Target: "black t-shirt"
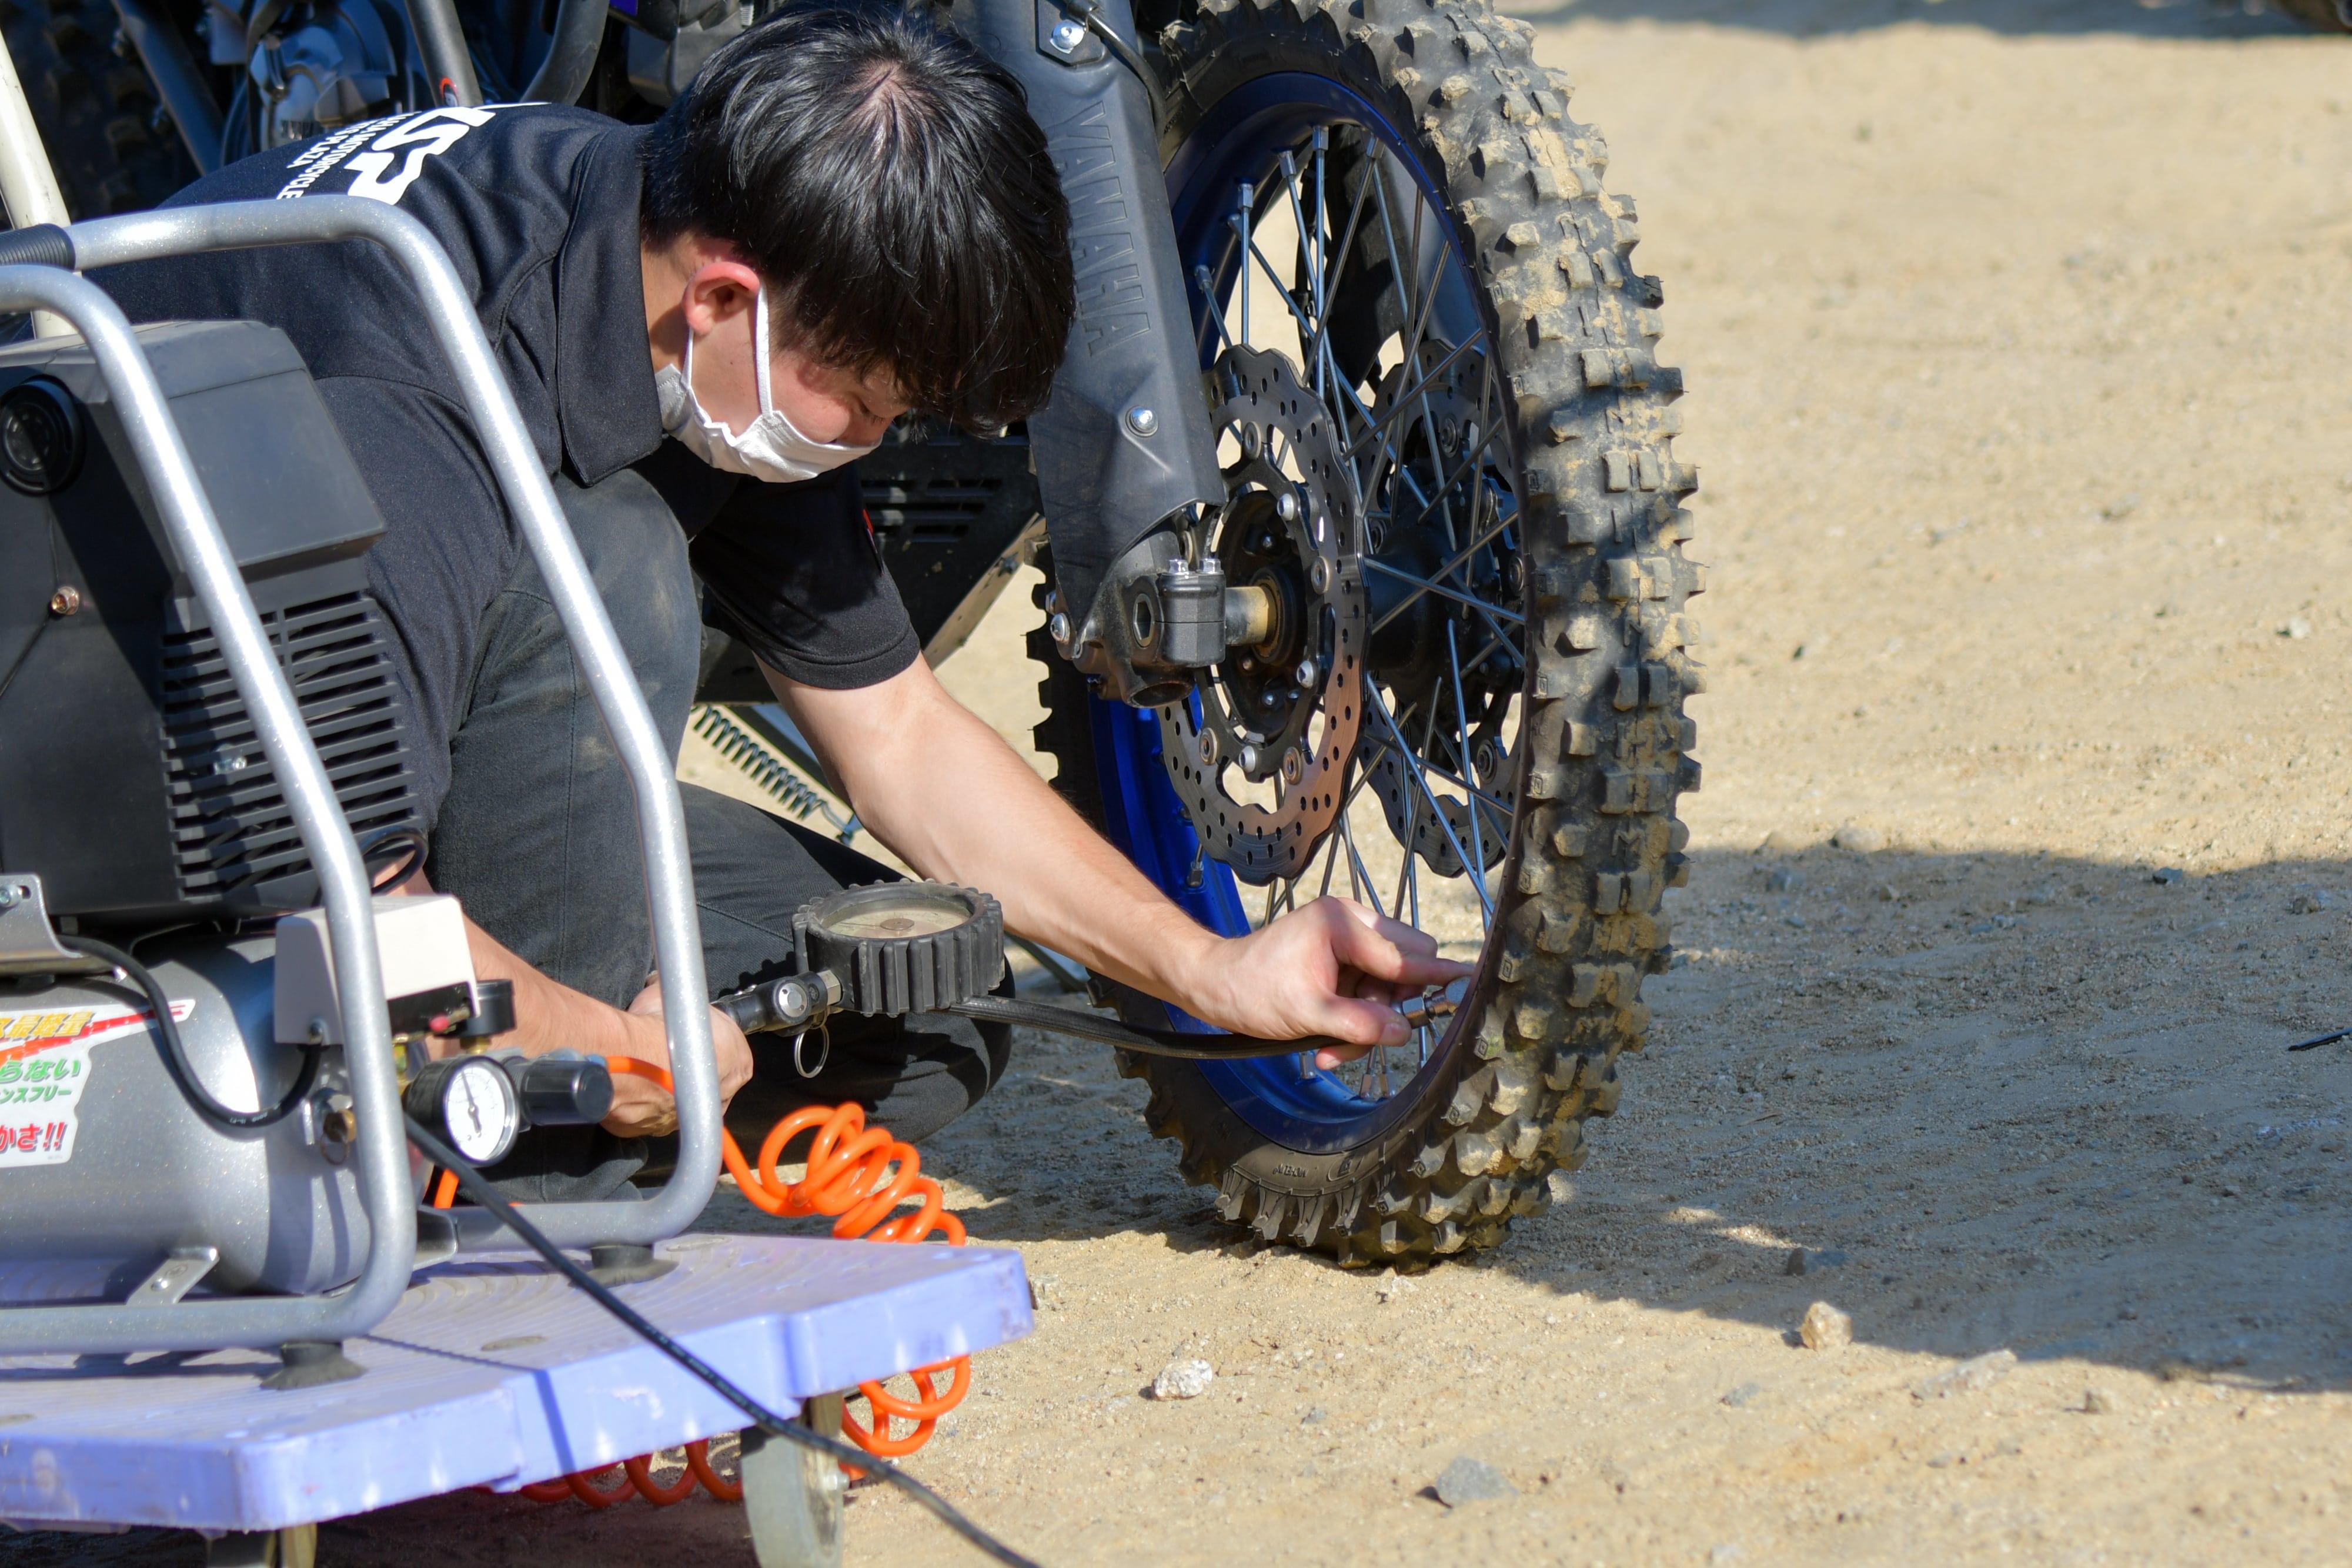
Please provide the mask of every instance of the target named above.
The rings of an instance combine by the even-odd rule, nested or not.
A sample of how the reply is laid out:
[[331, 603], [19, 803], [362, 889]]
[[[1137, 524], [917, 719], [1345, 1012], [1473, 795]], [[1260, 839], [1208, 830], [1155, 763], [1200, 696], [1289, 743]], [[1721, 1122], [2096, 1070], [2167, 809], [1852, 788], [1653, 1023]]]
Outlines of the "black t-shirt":
[[[773, 668], [804, 684], [841, 690], [877, 683], [908, 667], [920, 648], [866, 524], [854, 468], [799, 486], [772, 486], [709, 469], [664, 436], [645, 337], [638, 220], [642, 131], [570, 107], [445, 108], [370, 122], [240, 161], [189, 186], [171, 204], [344, 193], [383, 199], [422, 222], [446, 251], [474, 304], [546, 470], [593, 486], [625, 467], [645, 465], [692, 538], [691, 558], [724, 624]], [[404, 678], [423, 741], [425, 810], [431, 821], [447, 787], [449, 742], [468, 704], [482, 615], [512, 572], [520, 543], [442, 353], [404, 273], [371, 243], [214, 253], [119, 267], [93, 275], [133, 320], [248, 318], [280, 328], [301, 353], [385, 518], [388, 532], [369, 555], [371, 580], [406, 654]]]

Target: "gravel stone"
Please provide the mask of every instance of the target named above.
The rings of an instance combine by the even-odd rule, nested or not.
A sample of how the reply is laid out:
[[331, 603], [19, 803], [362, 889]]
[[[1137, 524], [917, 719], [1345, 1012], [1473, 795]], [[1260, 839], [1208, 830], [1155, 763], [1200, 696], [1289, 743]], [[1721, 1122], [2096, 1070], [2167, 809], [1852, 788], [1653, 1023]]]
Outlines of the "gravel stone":
[[2082, 1412], [2089, 1414], [2112, 1414], [2119, 1406], [2116, 1397], [2111, 1390], [2102, 1386], [2093, 1385], [2085, 1389], [2081, 1406]]
[[1832, 1349], [1851, 1344], [1853, 1337], [1853, 1325], [1850, 1314], [1827, 1302], [1817, 1301], [1809, 1307], [1800, 1326], [1800, 1336], [1805, 1347], [1817, 1351]]
[[2158, 884], [2168, 886], [2177, 885], [2185, 881], [2185, 873], [2181, 868], [2174, 867], [2158, 868], [2153, 874], [2151, 880]]
[[1831, 840], [1834, 846], [1854, 852], [1867, 854], [1878, 852], [1885, 847], [1885, 837], [1878, 830], [1859, 824], [1849, 823], [1837, 828]]
[[1433, 1486], [1440, 1501], [1451, 1508], [1517, 1495], [1517, 1490], [1497, 1469], [1465, 1455], [1457, 1457], [1443, 1469]]
[[1769, 892], [1792, 892], [1801, 891], [1805, 883], [1802, 874], [1793, 868], [1780, 867], [1769, 873], [1766, 881], [1766, 889]]
[[1151, 1385], [1151, 1396], [1157, 1401], [1197, 1398], [1207, 1392], [1213, 1379], [1213, 1370], [1207, 1361], [1195, 1358], [1171, 1362], [1158, 1374]]
[[1760, 1396], [1763, 1392], [1762, 1385], [1753, 1382], [1748, 1382], [1737, 1386], [1722, 1396], [1719, 1402], [1728, 1406], [1738, 1407], [1747, 1406]]
[[1808, 1254], [1802, 1246], [1790, 1249], [1784, 1264], [1783, 1273], [1790, 1276], [1802, 1276], [1808, 1271]]
[[1914, 1386], [1916, 1399], [1944, 1398], [1955, 1394], [1979, 1391], [1998, 1382], [2017, 1365], [2017, 1358], [2012, 1351], [2003, 1348], [1965, 1360]]

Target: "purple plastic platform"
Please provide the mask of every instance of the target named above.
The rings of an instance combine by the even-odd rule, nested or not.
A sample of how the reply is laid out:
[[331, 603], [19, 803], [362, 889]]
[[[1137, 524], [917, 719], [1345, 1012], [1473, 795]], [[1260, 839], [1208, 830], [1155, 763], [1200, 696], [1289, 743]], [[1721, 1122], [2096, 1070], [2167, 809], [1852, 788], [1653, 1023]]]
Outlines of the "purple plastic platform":
[[[67, 1356], [0, 1358], [0, 1519], [25, 1522], [163, 1525], [218, 1531], [262, 1531], [336, 1518], [478, 1484], [502, 1490], [745, 1427], [743, 1416], [529, 1255], [488, 1254], [425, 1270], [374, 1334], [345, 1346], [366, 1375], [326, 1387], [277, 1393], [257, 1385], [278, 1361], [255, 1352], [149, 1355], [91, 1366]], [[663, 1278], [621, 1288], [624, 1299], [781, 1415], [795, 1413], [801, 1399], [1021, 1338], [1033, 1325], [1020, 1256], [1012, 1250], [696, 1233], [656, 1249], [678, 1267]]]

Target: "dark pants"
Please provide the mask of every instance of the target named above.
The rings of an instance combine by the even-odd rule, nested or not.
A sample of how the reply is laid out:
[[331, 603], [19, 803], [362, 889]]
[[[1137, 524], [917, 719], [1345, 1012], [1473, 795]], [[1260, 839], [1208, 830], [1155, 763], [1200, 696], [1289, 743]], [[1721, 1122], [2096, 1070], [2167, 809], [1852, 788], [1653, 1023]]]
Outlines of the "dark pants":
[[[452, 781], [433, 835], [428, 873], [488, 933], [559, 982], [620, 1007], [644, 987], [655, 962], [631, 788], [528, 550], [487, 615], [469, 703], [452, 743]], [[730, 1105], [727, 1123], [750, 1154], [778, 1118], [801, 1106], [856, 1101], [903, 1139], [925, 1137], [971, 1106], [1003, 1071], [1010, 1049], [1007, 1030], [932, 1014], [898, 1021], [843, 1014], [833, 1023], [824, 1067], [810, 1079], [795, 1071], [790, 1036], [754, 1035], [755, 1077]], [[891, 879], [895, 873], [852, 850], [726, 796], [681, 786], [709, 983], [714, 996], [792, 969], [792, 915], [804, 903], [843, 886]], [[683, 532], [663, 495], [633, 470], [588, 489], [555, 480], [572, 528], [675, 762], [698, 672], [702, 625]], [[574, 1199], [607, 1192], [666, 1151], [586, 1128], [529, 1134], [497, 1174], [518, 1197]], [[786, 491], [775, 526], [793, 527]], [[803, 1054], [814, 1066], [820, 1043], [812, 1037]]]

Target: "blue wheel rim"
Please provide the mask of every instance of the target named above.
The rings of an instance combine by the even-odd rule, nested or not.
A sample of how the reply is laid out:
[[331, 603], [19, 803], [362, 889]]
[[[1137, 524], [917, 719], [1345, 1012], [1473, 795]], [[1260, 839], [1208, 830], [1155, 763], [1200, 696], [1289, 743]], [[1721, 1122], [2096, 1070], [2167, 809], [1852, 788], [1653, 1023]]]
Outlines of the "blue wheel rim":
[[[1183, 274], [1190, 281], [1200, 266], [1214, 267], [1224, 240], [1222, 221], [1239, 181], [1258, 179], [1317, 127], [1354, 124], [1379, 140], [1411, 174], [1432, 214], [1443, 217], [1444, 204], [1411, 144], [1370, 102], [1340, 83], [1310, 73], [1273, 73], [1240, 86], [1213, 107], [1171, 160], [1167, 178]], [[1160, 724], [1153, 713], [1089, 697], [1092, 737], [1107, 835], [1150, 880], [1196, 920], [1222, 936], [1241, 936], [1252, 929], [1235, 877], [1227, 866], [1206, 858], [1162, 762]], [[1339, 1153], [1377, 1136], [1416, 1103], [1421, 1081], [1441, 1070], [1455, 1041], [1449, 1031], [1411, 1079], [1384, 1099], [1367, 1099], [1295, 1057], [1194, 1063], [1207, 1085], [1255, 1132], [1285, 1147], [1309, 1154]], [[1195, 1032], [1215, 1032], [1172, 1005], [1156, 1002], [1164, 1026]], [[1206, 298], [1188, 280], [1196, 321], [1207, 314]], [[1447, 223], [1443, 231], [1462, 262], [1459, 241]], [[1204, 347], [1203, 370], [1214, 356]]]

